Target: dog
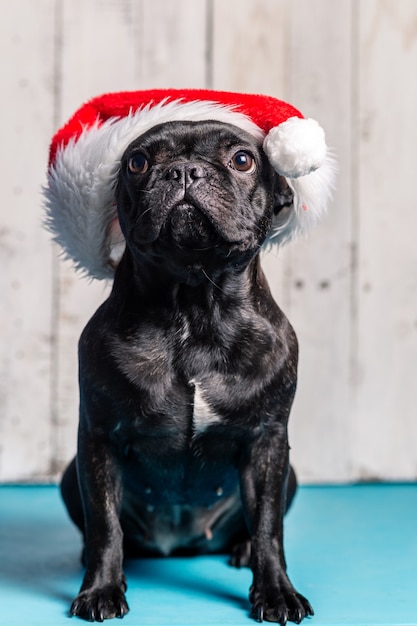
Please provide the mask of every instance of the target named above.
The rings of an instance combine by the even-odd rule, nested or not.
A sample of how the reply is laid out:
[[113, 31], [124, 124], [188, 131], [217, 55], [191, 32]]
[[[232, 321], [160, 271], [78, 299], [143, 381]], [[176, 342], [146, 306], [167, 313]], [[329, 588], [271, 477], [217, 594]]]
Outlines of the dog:
[[287, 575], [283, 543], [283, 519], [296, 490], [296, 478], [289, 462], [287, 423], [296, 388], [298, 347], [294, 330], [273, 299], [260, 265], [260, 251], [276, 214], [291, 206], [293, 194], [285, 179], [273, 170], [256, 138], [236, 126], [219, 121], [171, 121], [154, 126], [131, 143], [121, 159], [116, 192], [118, 216], [127, 247], [117, 269], [111, 293], [86, 326], [79, 341], [80, 414], [77, 456], [64, 473], [60, 489], [70, 516], [83, 534], [85, 574], [81, 589], [69, 612], [94, 622], [127, 614], [123, 557], [230, 553], [232, 566], [249, 566], [254, 574], [250, 592], [251, 614], [257, 621], [298, 622], [314, 613], [307, 599], [295, 590]]

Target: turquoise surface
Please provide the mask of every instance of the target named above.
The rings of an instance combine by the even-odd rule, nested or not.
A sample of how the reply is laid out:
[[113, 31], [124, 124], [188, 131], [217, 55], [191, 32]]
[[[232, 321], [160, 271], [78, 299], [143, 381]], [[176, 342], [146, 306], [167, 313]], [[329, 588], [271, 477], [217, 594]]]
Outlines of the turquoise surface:
[[[301, 488], [286, 521], [286, 554], [293, 583], [310, 599], [316, 615], [303, 623], [309, 626], [346, 625], [417, 625], [417, 484], [405, 485], [375, 485]], [[82, 571], [79, 561], [81, 544], [79, 535], [67, 518], [56, 487], [2, 486], [0, 493], [0, 624], [7, 626], [56, 626], [85, 623], [77, 618], [68, 619], [68, 608], [81, 583]], [[127, 596], [131, 611], [122, 621], [127, 626], [210, 625], [251, 624], [247, 595], [252, 576], [248, 570], [236, 570], [228, 566], [226, 557], [202, 557], [185, 559], [152, 559], [128, 562], [126, 568], [129, 587]]]

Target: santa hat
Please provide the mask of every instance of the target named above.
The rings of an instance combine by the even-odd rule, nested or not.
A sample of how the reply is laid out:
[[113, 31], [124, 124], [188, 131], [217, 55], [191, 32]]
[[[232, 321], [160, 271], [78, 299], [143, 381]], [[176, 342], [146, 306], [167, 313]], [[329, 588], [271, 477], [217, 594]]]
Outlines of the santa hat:
[[118, 222], [115, 198], [115, 188], [122, 155], [132, 141], [153, 127], [163, 122], [188, 120], [193, 121], [216, 120], [233, 124], [253, 135], [261, 144], [273, 168], [286, 178], [294, 193], [294, 202], [276, 216], [265, 244], [281, 244], [306, 231], [324, 212], [332, 191], [335, 171], [334, 162], [326, 146], [324, 131], [315, 120], [305, 118], [294, 106], [269, 96], [243, 94], [205, 90], [148, 90], [144, 91], [112, 93], [97, 97], [83, 105], [52, 139], [47, 180], [44, 190], [46, 210], [46, 226], [52, 233], [56, 242], [63, 248], [64, 255], [72, 260], [77, 268], [96, 278], [112, 278], [125, 244]]

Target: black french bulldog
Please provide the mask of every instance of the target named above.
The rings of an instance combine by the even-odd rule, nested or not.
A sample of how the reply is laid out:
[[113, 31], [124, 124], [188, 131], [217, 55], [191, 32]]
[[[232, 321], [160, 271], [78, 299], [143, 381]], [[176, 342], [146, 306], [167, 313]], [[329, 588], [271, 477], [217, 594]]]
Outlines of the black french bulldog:
[[80, 418], [77, 456], [65, 472], [61, 490], [70, 515], [84, 535], [85, 578], [70, 613], [93, 621], [127, 614], [123, 556], [213, 553], [230, 551], [234, 566], [249, 565], [254, 573], [250, 593], [253, 618], [285, 623], [289, 620], [297, 622], [314, 613], [308, 601], [294, 589], [287, 575], [283, 544], [283, 518], [296, 489], [296, 478], [289, 464], [287, 425], [297, 379], [297, 342], [294, 331], [272, 298], [258, 256], [275, 214], [291, 203], [292, 193], [285, 180], [273, 171], [256, 139], [233, 125], [214, 122], [170, 122], [154, 127], [130, 144], [121, 161], [117, 192], [119, 220], [128, 246], [117, 270], [111, 295], [90, 320], [80, 338]]

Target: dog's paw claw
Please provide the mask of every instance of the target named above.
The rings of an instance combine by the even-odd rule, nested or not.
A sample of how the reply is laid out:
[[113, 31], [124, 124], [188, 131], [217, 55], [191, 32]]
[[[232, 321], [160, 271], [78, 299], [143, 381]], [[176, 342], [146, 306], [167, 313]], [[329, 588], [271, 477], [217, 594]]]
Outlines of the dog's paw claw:
[[286, 626], [288, 621], [299, 624], [306, 617], [314, 615], [314, 611], [306, 598], [295, 591], [286, 591], [282, 592], [278, 590], [274, 594], [269, 593], [267, 598], [263, 593], [256, 592], [253, 588], [251, 590], [250, 599], [252, 603], [251, 617], [259, 622], [266, 621], [278, 623], [282, 626]]
[[103, 622], [104, 620], [116, 617], [121, 618], [128, 613], [129, 609], [123, 592], [124, 584], [122, 588], [115, 586], [108, 586], [98, 589], [85, 590], [80, 593], [71, 605], [70, 612], [70, 616], [77, 616], [91, 622]]
[[256, 621], [261, 622], [259, 623], [263, 622], [264, 611], [263, 606], [261, 606], [257, 608], [257, 614]]

